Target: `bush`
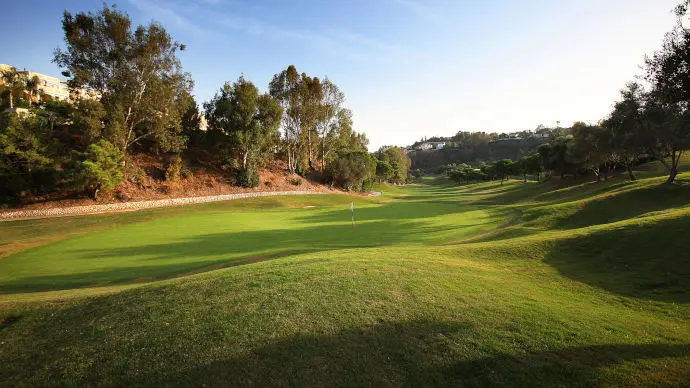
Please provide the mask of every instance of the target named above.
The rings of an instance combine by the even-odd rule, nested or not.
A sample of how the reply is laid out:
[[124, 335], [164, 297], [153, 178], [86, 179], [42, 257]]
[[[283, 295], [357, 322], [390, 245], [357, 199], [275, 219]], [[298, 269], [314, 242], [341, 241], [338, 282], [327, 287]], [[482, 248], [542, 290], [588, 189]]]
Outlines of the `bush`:
[[99, 191], [109, 191], [115, 188], [124, 178], [120, 165], [123, 155], [116, 147], [106, 140], [100, 140], [99, 142], [89, 145], [84, 153], [73, 152], [73, 157], [66, 169], [68, 175], [73, 186], [77, 189], [86, 191], [95, 199]]
[[134, 183], [138, 186], [142, 188], [146, 186], [147, 175], [144, 169], [140, 167], [136, 166], [132, 166], [130, 164], [131, 168], [131, 172], [127, 175], [129, 175], [129, 180]]
[[260, 183], [260, 179], [258, 171], [255, 167], [248, 167], [248, 168], [240, 171], [237, 177], [237, 185], [247, 188], [251, 188], [258, 187]]
[[181, 177], [184, 179], [189, 179], [193, 177], [193, 174], [191, 170], [187, 168], [183, 168], [181, 172]]
[[303, 181], [302, 178], [296, 177], [292, 177], [294, 178], [290, 178], [289, 183], [295, 186], [297, 186], [301, 185]]
[[182, 160], [178, 154], [170, 161], [166, 169], [165, 176], [167, 181], [172, 182], [170, 183], [175, 183], [179, 182], [181, 174], [182, 166]]

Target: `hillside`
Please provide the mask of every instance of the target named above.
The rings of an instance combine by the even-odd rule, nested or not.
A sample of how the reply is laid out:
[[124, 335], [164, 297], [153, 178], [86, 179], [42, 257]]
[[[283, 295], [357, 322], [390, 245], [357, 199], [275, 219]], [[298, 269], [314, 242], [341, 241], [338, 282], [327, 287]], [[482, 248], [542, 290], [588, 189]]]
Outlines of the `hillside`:
[[[640, 166], [639, 181], [631, 183], [619, 177], [600, 183], [555, 180], [542, 184], [507, 181], [454, 186], [437, 177], [403, 187], [382, 187], [382, 197], [356, 197], [341, 195], [265, 198], [117, 214], [0, 223], [0, 385], [231, 385], [281, 386], [518, 385], [542, 386], [643, 385], [684, 385], [690, 378], [690, 265], [686, 236], [690, 223], [690, 173], [681, 174], [675, 186], [659, 186], [664, 179], [657, 163]], [[349, 203], [354, 200], [357, 225], [351, 226]]]
[[476, 164], [480, 162], [488, 163], [503, 159], [509, 159], [516, 160], [523, 156], [536, 151], [537, 147], [549, 139], [535, 137], [517, 140], [511, 139], [493, 141], [470, 147], [449, 147], [438, 150], [416, 150], [408, 154], [412, 161], [412, 169], [433, 170], [445, 165], [453, 163], [469, 163]]
[[124, 180], [110, 192], [99, 193], [96, 199], [91, 198], [84, 193], [75, 192], [68, 187], [42, 195], [32, 195], [27, 197], [20, 203], [11, 204], [5, 207], [13, 209], [39, 209], [78, 206], [189, 197], [209, 196], [252, 192], [285, 191], [299, 190], [303, 191], [330, 192], [336, 191], [312, 179], [306, 179], [288, 171], [284, 163], [278, 159], [259, 169], [259, 186], [254, 188], [239, 187], [236, 183], [235, 171], [228, 169], [222, 169], [217, 167], [213, 156], [197, 149], [189, 151], [183, 158], [181, 175], [179, 181], [173, 182], [166, 178], [166, 168], [169, 163], [170, 156], [165, 155], [155, 156], [142, 153], [134, 155], [129, 162]]

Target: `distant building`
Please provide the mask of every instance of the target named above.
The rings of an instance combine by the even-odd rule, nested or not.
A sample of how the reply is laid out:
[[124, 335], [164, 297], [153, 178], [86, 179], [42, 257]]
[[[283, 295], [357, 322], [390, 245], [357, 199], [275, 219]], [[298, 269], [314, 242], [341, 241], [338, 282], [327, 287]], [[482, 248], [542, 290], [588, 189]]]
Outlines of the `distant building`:
[[[39, 94], [43, 95], [47, 95], [58, 101], [71, 101], [69, 88], [66, 83], [62, 82], [58, 78], [38, 73], [33, 72], [29, 70], [18, 71], [18, 73], [24, 73], [27, 79], [31, 79], [36, 76], [39, 80]], [[39, 99], [37, 95], [35, 99]]]
[[[34, 102], [38, 102], [41, 95], [51, 96], [54, 100], [72, 102], [80, 98], [97, 99], [101, 97], [100, 93], [86, 89], [80, 89], [71, 91], [66, 83], [55, 77], [39, 73], [24, 69], [25, 70], [17, 70], [17, 73], [23, 74], [27, 80], [37, 77], [39, 81], [38, 88], [38, 93], [33, 98]], [[11, 70], [12, 66], [4, 64], [0, 64], [0, 71]], [[0, 85], [2, 82], [0, 79]]]
[[208, 129], [208, 124], [207, 119], [206, 119], [204, 114], [200, 114], [199, 117], [199, 130], [203, 131], [207, 131]]
[[439, 150], [444, 148], [446, 144], [445, 142], [424, 142], [417, 146], [417, 149], [422, 150]]

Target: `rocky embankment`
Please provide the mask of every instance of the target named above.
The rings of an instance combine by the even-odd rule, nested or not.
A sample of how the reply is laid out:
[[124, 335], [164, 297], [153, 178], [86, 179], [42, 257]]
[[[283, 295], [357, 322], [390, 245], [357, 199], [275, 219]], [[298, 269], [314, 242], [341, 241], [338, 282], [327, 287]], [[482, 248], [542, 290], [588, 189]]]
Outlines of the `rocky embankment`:
[[274, 191], [270, 192], [254, 192], [208, 196], [177, 198], [143, 201], [127, 202], [56, 208], [17, 210], [0, 211], [0, 221], [6, 221], [30, 219], [82, 215], [124, 211], [128, 211], [173, 206], [214, 202], [256, 197], [290, 195], [309, 195], [328, 194], [328, 192], [308, 191]]

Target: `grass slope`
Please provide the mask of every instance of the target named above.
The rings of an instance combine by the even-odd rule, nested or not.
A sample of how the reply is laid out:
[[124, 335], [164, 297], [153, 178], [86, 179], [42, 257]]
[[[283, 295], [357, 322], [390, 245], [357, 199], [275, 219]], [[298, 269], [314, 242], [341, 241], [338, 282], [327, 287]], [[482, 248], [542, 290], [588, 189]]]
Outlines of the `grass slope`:
[[[439, 385], [682, 385], [690, 381], [690, 257], [687, 253], [687, 231], [690, 227], [690, 174], [682, 175], [678, 187], [658, 187], [663, 180], [647, 165], [645, 178], [631, 184], [618, 178], [600, 184], [524, 183], [514, 181], [454, 187], [429, 180], [403, 188], [385, 188], [383, 197], [326, 196], [269, 198], [109, 215], [3, 223], [0, 229], [0, 385], [254, 385], [258, 386]], [[349, 201], [356, 201], [357, 227], [350, 227]]]

